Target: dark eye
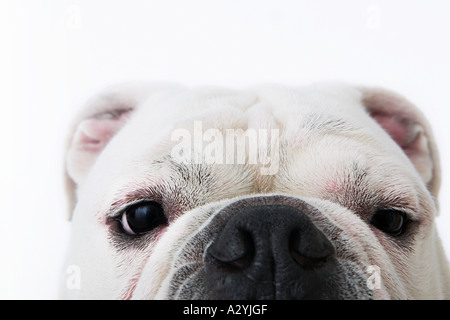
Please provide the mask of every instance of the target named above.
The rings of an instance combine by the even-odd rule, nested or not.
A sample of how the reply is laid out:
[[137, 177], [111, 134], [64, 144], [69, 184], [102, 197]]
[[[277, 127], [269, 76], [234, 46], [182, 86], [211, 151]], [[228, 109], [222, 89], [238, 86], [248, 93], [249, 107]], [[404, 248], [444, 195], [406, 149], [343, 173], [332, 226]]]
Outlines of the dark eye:
[[383, 209], [378, 211], [374, 213], [370, 221], [371, 224], [380, 230], [390, 235], [394, 236], [398, 236], [402, 234], [404, 230], [406, 223], [406, 214], [400, 210], [392, 209]]
[[152, 201], [146, 201], [131, 206], [123, 213], [121, 218], [121, 222], [123, 229], [126, 233], [134, 235], [144, 233], [150, 231], [159, 226], [168, 223], [163, 209], [159, 203]]

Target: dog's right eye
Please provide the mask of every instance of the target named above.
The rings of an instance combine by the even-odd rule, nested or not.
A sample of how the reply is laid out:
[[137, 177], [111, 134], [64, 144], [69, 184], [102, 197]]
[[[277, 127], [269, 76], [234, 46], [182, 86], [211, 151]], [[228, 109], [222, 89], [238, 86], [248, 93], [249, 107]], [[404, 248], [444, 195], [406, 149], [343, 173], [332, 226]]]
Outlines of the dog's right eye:
[[133, 205], [126, 209], [122, 216], [120, 221], [122, 225], [123, 230], [127, 233], [131, 235], [135, 235], [144, 233], [150, 231], [159, 226], [168, 223], [167, 219], [165, 215], [162, 207], [159, 203], [152, 201], [145, 201]]

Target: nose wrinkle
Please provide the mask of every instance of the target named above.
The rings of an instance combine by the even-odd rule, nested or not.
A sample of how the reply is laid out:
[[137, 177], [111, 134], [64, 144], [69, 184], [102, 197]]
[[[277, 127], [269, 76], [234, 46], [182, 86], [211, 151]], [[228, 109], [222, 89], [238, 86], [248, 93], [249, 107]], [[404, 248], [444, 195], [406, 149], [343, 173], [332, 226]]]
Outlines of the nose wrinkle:
[[[247, 150], [249, 160], [256, 159], [255, 163], [250, 163], [255, 178], [254, 183], [255, 192], [262, 193], [270, 193], [273, 189], [275, 176], [278, 172], [280, 166], [281, 154], [281, 147], [280, 140], [281, 132], [279, 123], [276, 120], [270, 107], [265, 103], [261, 102], [257, 99], [255, 104], [248, 108], [246, 112], [248, 123], [247, 133], [252, 130], [252, 134], [256, 135], [256, 139], [249, 139], [249, 143], [255, 143], [257, 148], [252, 148], [251, 144]], [[256, 154], [251, 153], [256, 152]]]

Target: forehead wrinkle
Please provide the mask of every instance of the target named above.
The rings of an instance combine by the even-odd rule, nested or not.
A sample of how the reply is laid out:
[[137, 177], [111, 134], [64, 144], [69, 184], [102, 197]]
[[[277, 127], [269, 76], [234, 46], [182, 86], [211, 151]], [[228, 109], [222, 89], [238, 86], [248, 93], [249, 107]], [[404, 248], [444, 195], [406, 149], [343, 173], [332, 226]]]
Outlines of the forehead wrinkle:
[[355, 125], [347, 120], [337, 116], [333, 116], [333, 115], [314, 112], [310, 112], [300, 119], [301, 122], [299, 127], [309, 130], [319, 130], [322, 132], [331, 133], [335, 133], [339, 134], [343, 131], [356, 129]]

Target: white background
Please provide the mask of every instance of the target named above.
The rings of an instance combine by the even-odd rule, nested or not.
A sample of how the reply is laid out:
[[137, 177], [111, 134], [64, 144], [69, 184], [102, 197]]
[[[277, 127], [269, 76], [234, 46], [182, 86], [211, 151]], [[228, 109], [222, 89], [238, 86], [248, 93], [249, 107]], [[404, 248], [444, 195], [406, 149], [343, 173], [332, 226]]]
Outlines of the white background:
[[275, 82], [300, 85], [322, 80], [340, 80], [357, 84], [384, 86], [400, 92], [420, 107], [433, 125], [440, 148], [444, 174], [440, 200], [442, 213], [437, 222], [448, 251], [450, 247], [450, 146], [448, 142], [450, 135], [450, 1], [312, 0], [308, 1], [214, 0], [165, 1], [59, 0], [0, 0], [0, 93], [1, 97], [0, 136], [1, 141], [0, 188], [0, 298], [43, 299], [57, 298], [57, 290], [70, 224], [66, 221], [65, 203], [62, 179], [63, 165], [62, 150], [68, 122], [76, 109], [90, 94], [107, 85], [127, 80], [168, 80], [190, 85], [213, 84], [237, 87], [264, 82]]

